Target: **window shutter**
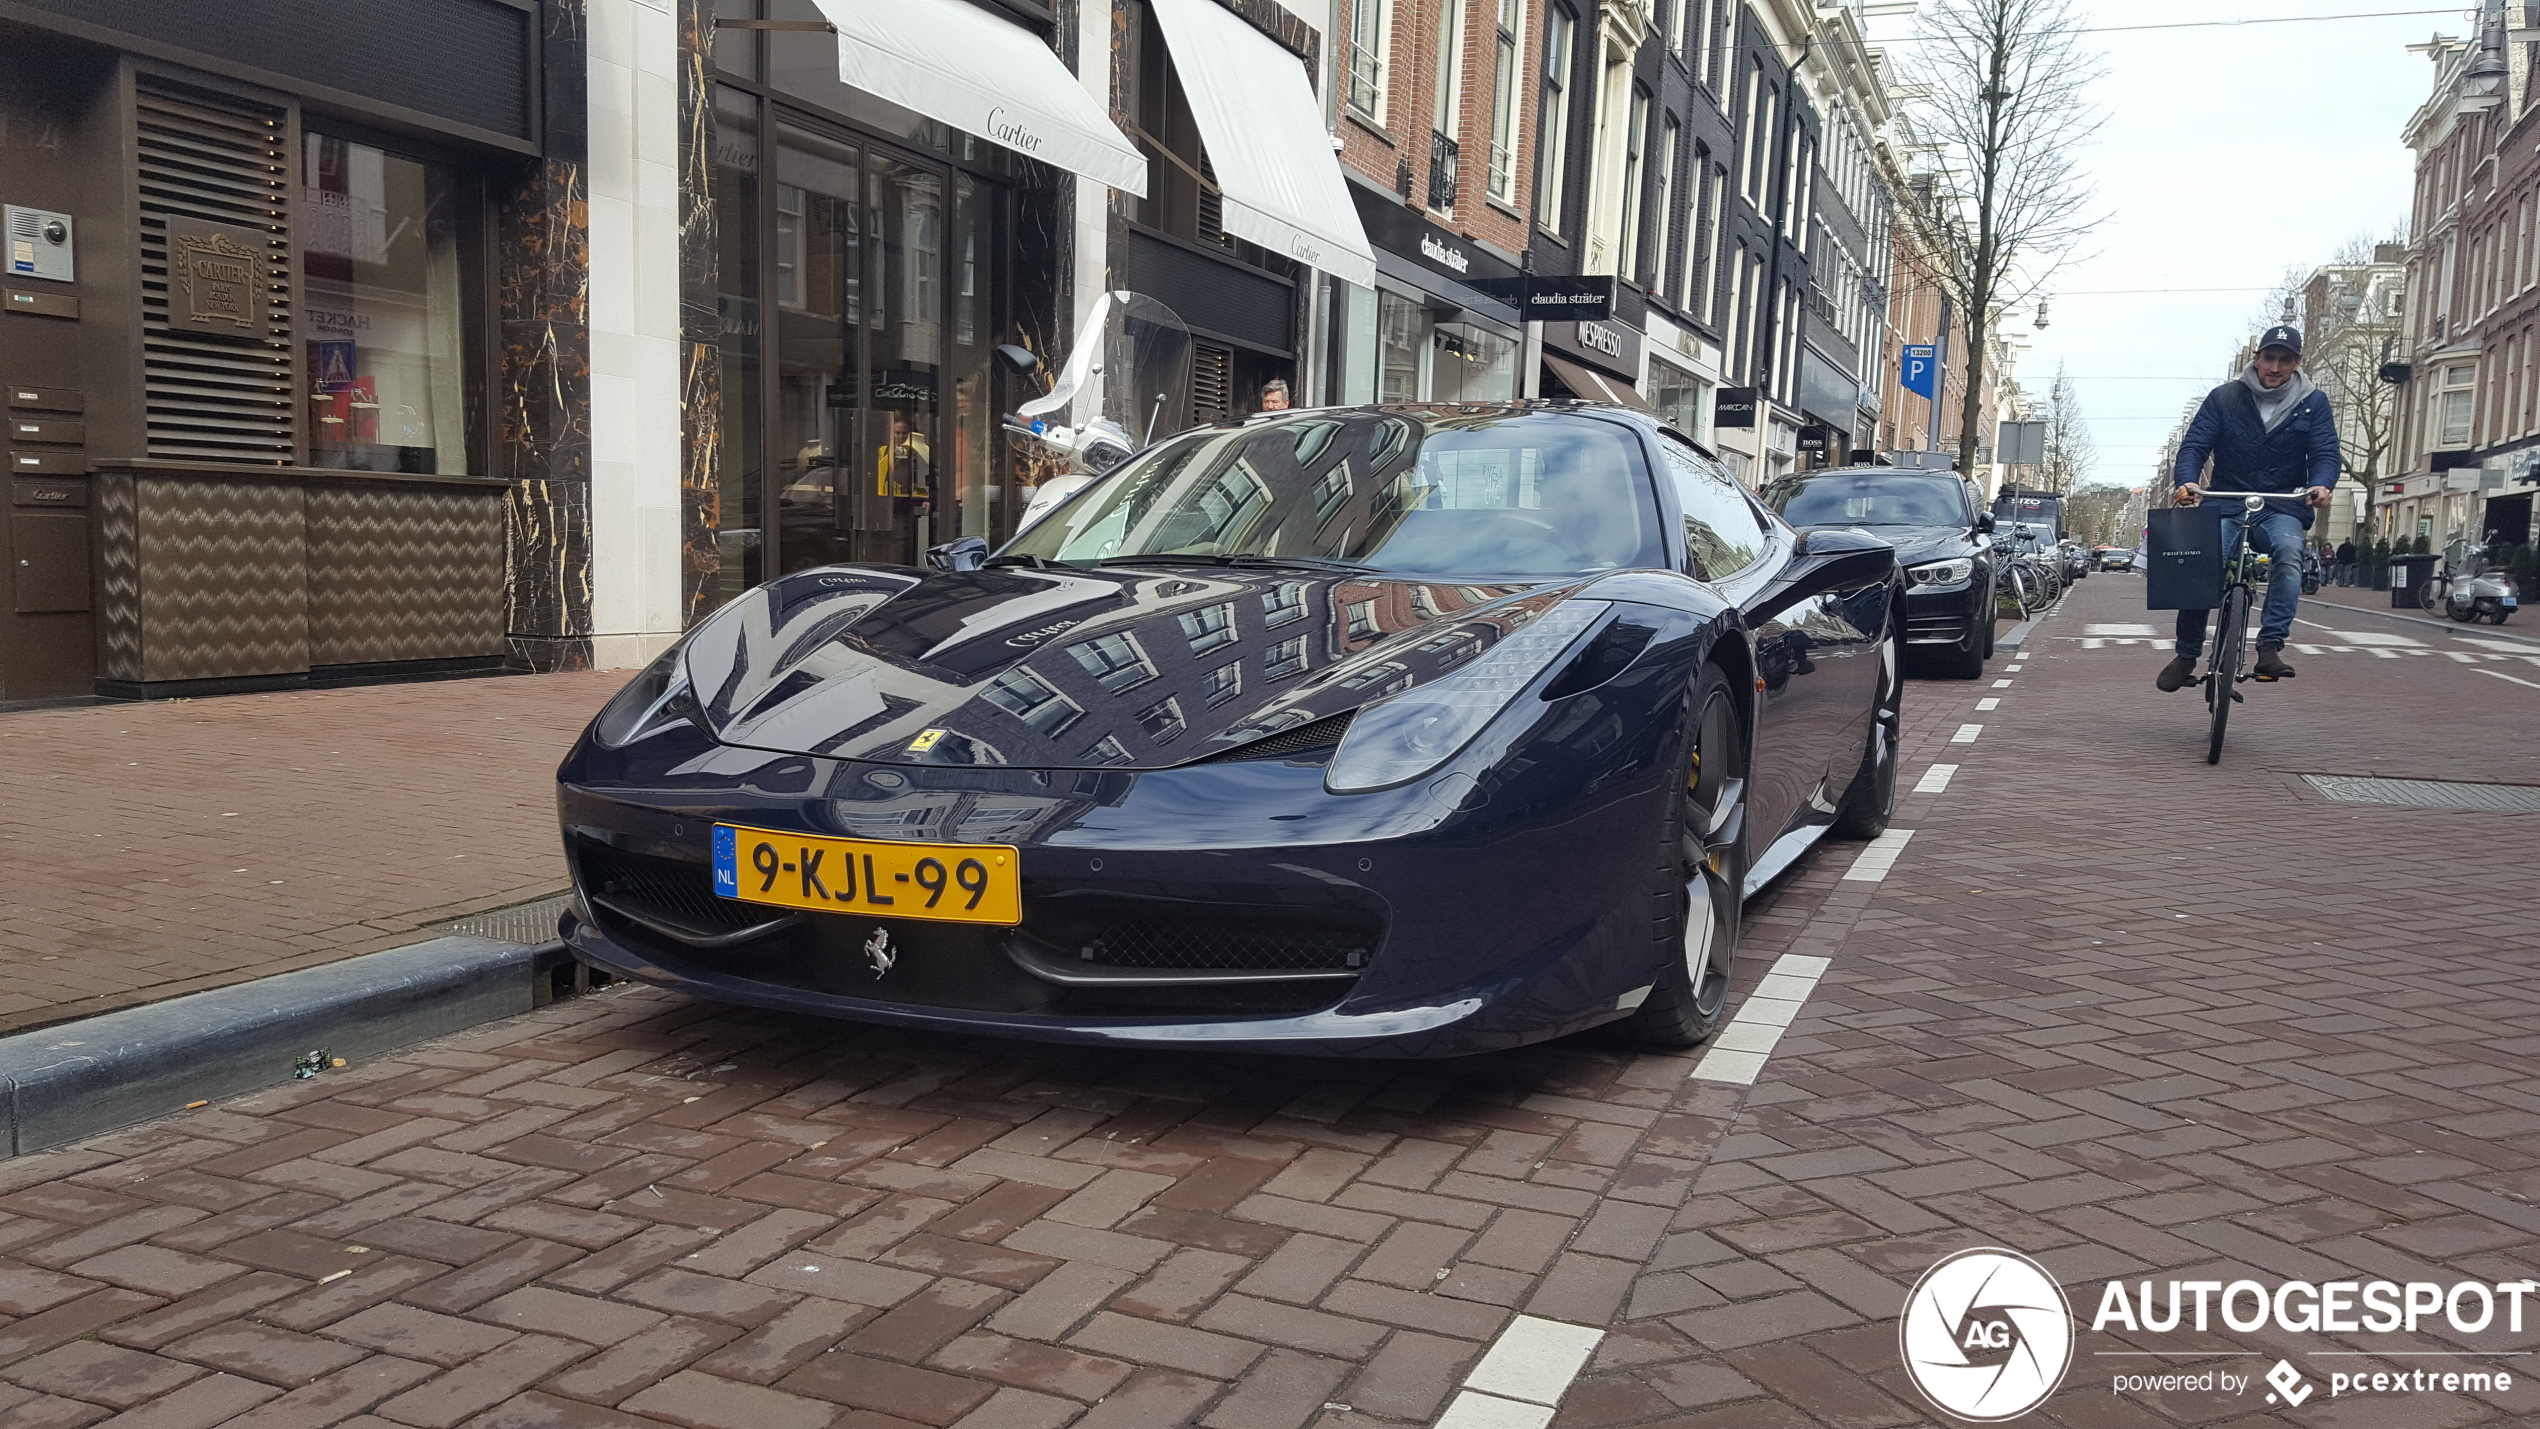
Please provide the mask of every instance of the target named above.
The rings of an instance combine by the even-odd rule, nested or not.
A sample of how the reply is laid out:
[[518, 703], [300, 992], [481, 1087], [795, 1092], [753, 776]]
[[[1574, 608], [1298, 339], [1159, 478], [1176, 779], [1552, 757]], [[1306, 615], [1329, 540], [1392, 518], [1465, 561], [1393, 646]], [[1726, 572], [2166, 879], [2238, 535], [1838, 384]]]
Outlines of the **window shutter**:
[[1193, 346], [1193, 416], [1195, 423], [1203, 425], [1232, 417], [1232, 349], [1204, 341], [1194, 341]]
[[[285, 466], [295, 462], [297, 425], [288, 188], [291, 179], [290, 116], [284, 109], [143, 80], [136, 93], [146, 444], [152, 457]], [[244, 296], [231, 320], [201, 319], [208, 298], [190, 294], [184, 272], [171, 274], [172, 233], [181, 250], [195, 234], [217, 235], [227, 246], [254, 255], [231, 260], [247, 272]]]

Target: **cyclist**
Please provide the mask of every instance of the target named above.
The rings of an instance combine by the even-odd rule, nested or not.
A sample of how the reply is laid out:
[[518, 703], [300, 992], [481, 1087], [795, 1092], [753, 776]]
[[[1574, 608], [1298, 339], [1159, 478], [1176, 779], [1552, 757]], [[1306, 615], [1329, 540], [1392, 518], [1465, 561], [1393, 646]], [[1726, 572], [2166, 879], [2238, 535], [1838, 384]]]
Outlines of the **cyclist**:
[[[2221, 542], [2227, 551], [2237, 539], [2241, 520], [2252, 519], [2251, 547], [2271, 557], [2270, 578], [2261, 620], [2253, 677], [2266, 682], [2295, 675], [2281, 655], [2299, 605], [2305, 540], [2315, 509], [2328, 505], [2340, 468], [2340, 446], [2328, 397], [2299, 370], [2303, 335], [2294, 326], [2278, 325], [2264, 332], [2255, 359], [2233, 380], [2215, 388], [2204, 398], [2181, 443], [2174, 470], [2175, 498], [2180, 506], [2197, 506], [2206, 492], [2283, 492], [2307, 485], [2306, 498], [2274, 500], [2252, 518], [2233, 502], [2221, 520]], [[2187, 684], [2203, 651], [2209, 611], [2179, 610], [2174, 658], [2157, 674], [2157, 688], [2173, 693]]]

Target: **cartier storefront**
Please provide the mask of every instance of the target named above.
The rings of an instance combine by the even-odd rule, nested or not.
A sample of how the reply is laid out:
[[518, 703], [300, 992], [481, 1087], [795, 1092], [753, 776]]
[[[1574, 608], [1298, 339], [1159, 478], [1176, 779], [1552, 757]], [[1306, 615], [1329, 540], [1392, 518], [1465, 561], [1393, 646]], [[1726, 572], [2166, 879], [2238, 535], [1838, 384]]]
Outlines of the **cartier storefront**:
[[272, 7], [210, 3], [166, 7], [130, 34], [80, 16], [131, 11], [61, 4], [12, 6], [0, 25], [0, 180], [13, 238], [0, 347], [10, 426], [7, 605], [0, 607], [0, 702], [177, 693], [500, 668], [507, 657], [506, 440], [494, 397], [507, 369], [493, 245], [506, 217], [535, 202], [543, 124], [539, 11], [507, 0], [423, 0], [415, 5], [287, 22]]

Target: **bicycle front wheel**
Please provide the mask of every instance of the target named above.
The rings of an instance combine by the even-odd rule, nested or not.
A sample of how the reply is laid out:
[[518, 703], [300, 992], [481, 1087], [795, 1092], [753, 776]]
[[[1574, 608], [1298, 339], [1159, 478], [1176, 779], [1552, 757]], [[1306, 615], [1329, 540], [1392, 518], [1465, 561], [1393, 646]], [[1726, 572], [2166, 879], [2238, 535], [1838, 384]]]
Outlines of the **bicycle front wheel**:
[[2218, 764], [2241, 667], [2250, 597], [2246, 587], [2235, 586], [2227, 592], [2219, 616], [2207, 682], [2210, 717], [2209, 745], [2206, 759], [2209, 764]]
[[2420, 608], [2429, 613], [2443, 614], [2447, 604], [2448, 582], [2438, 578], [2430, 578], [2418, 589], [2418, 601]]

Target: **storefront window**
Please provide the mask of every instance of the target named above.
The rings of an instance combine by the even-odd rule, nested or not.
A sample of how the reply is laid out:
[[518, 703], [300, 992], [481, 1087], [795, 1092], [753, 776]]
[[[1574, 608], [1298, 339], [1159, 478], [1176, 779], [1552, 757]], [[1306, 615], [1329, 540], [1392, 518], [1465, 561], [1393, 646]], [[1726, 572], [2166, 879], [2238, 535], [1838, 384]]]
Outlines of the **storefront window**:
[[1386, 404], [1422, 401], [1430, 321], [1427, 311], [1419, 304], [1390, 292], [1378, 293], [1378, 400]]
[[1707, 445], [1712, 439], [1705, 422], [1712, 400], [1713, 385], [1685, 369], [1663, 360], [1653, 354], [1649, 366], [1649, 400], [1660, 418], [1679, 432]]
[[1516, 341], [1467, 323], [1437, 324], [1433, 336], [1431, 401], [1460, 403], [1508, 401], [1516, 396]]
[[301, 255], [312, 465], [357, 470], [460, 474], [468, 470], [464, 405], [463, 287], [455, 184], [449, 169], [312, 131], [304, 136]]
[[717, 605], [766, 579], [761, 487], [765, 468], [761, 412], [764, 388], [760, 352], [762, 318], [759, 299], [760, 169], [758, 106], [756, 99], [732, 89], [717, 89], [715, 149], [711, 188], [716, 214], [721, 376], [716, 528], [720, 569]]

